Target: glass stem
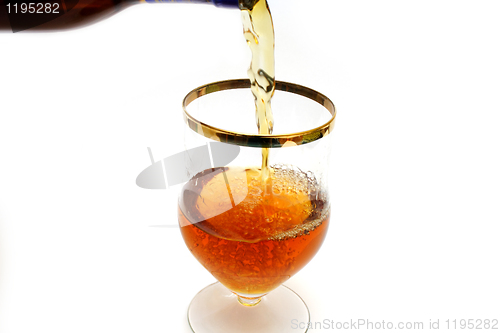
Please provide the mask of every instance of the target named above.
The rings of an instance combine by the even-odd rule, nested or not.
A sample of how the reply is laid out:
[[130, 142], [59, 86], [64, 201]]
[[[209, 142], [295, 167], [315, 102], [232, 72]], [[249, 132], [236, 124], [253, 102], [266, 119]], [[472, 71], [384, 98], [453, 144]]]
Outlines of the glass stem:
[[260, 303], [262, 299], [261, 297], [255, 298], [249, 298], [243, 297], [238, 295], [238, 300], [240, 304], [250, 307], [255, 306]]

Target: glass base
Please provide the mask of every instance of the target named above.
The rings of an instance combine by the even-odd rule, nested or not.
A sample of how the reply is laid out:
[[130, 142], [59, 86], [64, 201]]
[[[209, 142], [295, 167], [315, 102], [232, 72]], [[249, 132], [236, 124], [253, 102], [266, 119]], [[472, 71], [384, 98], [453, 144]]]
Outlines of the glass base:
[[301, 323], [306, 326], [311, 318], [306, 304], [297, 294], [287, 287], [281, 286], [261, 298], [260, 302], [253, 306], [242, 305], [235, 294], [218, 282], [216, 282], [201, 290], [193, 299], [188, 310], [188, 321], [194, 333], [244, 333], [248, 332], [257, 333], [304, 333], [308, 329], [301, 330], [296, 327]]

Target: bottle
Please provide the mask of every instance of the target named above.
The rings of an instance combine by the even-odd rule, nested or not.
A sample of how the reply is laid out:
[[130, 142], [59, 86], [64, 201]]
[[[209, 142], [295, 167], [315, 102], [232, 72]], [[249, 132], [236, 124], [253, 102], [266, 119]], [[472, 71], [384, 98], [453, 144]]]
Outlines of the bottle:
[[239, 0], [124, 0], [46, 0], [42, 1], [26, 0], [0, 0], [0, 32], [40, 31], [59, 30], [67, 30], [86, 26], [107, 18], [124, 9], [136, 4], [145, 3], [179, 2], [180, 3], [208, 3], [220, 7], [239, 8]]

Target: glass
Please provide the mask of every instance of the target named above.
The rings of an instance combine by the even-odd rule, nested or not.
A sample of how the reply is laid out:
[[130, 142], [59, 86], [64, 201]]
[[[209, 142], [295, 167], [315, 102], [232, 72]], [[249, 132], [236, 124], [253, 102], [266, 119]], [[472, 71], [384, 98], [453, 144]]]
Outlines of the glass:
[[[325, 96], [311, 89], [291, 83], [276, 82], [276, 92], [273, 98], [274, 130], [273, 135], [258, 135], [255, 119], [254, 103], [249, 80], [229, 80], [206, 85], [189, 92], [184, 101], [184, 118], [186, 123], [185, 144], [186, 150], [179, 165], [183, 165], [183, 176], [190, 179], [182, 188], [179, 198], [179, 222], [184, 240], [189, 250], [218, 281], [199, 292], [189, 305], [188, 318], [192, 330], [197, 333], [254, 332], [301, 332], [292, 326], [293, 321], [309, 322], [309, 310], [300, 297], [282, 284], [306, 265], [318, 251], [326, 235], [330, 217], [330, 207], [328, 179], [332, 132], [336, 113], [333, 103]], [[269, 173], [262, 172], [262, 152], [269, 148]]]

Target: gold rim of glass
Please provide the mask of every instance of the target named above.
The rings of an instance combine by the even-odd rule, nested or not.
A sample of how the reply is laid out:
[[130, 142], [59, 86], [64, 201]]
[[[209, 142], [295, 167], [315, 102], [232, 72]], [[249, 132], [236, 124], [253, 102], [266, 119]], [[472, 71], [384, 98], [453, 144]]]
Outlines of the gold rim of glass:
[[320, 126], [307, 131], [287, 134], [273, 135], [250, 134], [234, 132], [218, 128], [204, 123], [191, 116], [187, 111], [187, 106], [196, 99], [215, 92], [233, 89], [251, 88], [250, 80], [246, 79], [237, 79], [216, 82], [204, 85], [193, 90], [187, 94], [183, 101], [184, 119], [186, 123], [191, 129], [199, 134], [215, 141], [244, 146], [266, 148], [277, 148], [307, 144], [318, 140], [330, 134], [334, 126], [336, 114], [336, 110], [334, 105], [330, 99], [324, 95], [316, 91], [306, 87], [291, 83], [276, 81], [275, 89], [300, 95], [310, 99], [318, 103], [327, 109], [332, 116], [327, 122]]

